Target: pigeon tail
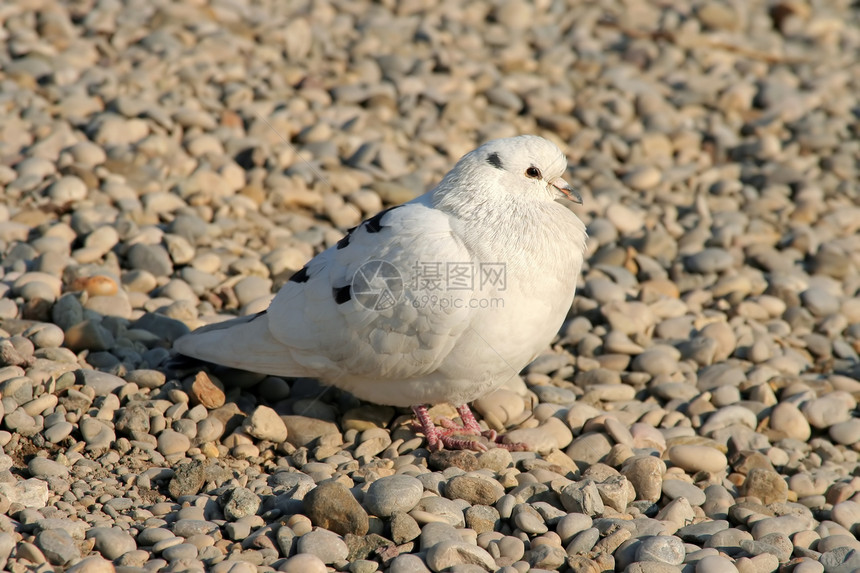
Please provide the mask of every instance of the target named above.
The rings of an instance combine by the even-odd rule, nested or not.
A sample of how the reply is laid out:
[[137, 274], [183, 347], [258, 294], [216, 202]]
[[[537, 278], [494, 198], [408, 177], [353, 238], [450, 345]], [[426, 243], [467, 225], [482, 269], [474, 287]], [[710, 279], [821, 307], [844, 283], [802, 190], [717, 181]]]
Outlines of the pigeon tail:
[[175, 350], [183, 355], [224, 366], [265, 374], [272, 374], [284, 376], [305, 376], [303, 369], [297, 364], [291, 364], [288, 349], [272, 336], [269, 326], [269, 318], [266, 311], [254, 314], [208, 325], [178, 339], [174, 345]]

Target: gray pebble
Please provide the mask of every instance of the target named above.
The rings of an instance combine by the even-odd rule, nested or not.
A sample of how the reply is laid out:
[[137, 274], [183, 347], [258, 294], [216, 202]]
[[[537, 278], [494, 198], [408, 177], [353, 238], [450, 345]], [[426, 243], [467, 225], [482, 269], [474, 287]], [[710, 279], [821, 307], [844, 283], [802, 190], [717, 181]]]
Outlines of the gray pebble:
[[54, 478], [65, 478], [69, 476], [69, 469], [62, 464], [46, 458], [38, 457], [34, 457], [28, 464], [28, 471], [32, 477], [43, 479]]
[[169, 561], [184, 560], [189, 560], [196, 559], [198, 555], [198, 549], [193, 545], [189, 543], [182, 543], [163, 550], [161, 554], [163, 558]]
[[328, 564], [346, 560], [348, 553], [348, 549], [346, 543], [337, 535], [324, 529], [318, 529], [300, 537], [298, 541], [298, 551], [301, 553], [309, 553], [315, 555], [324, 563]]
[[35, 543], [49, 562], [54, 565], [61, 566], [68, 564], [72, 560], [80, 558], [80, 552], [74, 539], [65, 531], [61, 529], [52, 529], [41, 531], [36, 537]]
[[388, 569], [389, 573], [430, 573], [430, 570], [419, 555], [411, 554], [401, 554], [392, 561]]
[[734, 263], [731, 253], [721, 248], [708, 248], [685, 259], [685, 265], [688, 271], [696, 273], [707, 273], [720, 272], [726, 270], [731, 267]]
[[418, 502], [423, 492], [423, 487], [420, 481], [414, 477], [403, 475], [396, 475], [388, 477], [384, 477], [372, 483], [365, 496], [363, 504], [371, 514], [381, 517], [390, 517], [395, 511], [410, 512]]
[[149, 245], [142, 243], [137, 243], [129, 249], [126, 255], [130, 266], [135, 269], [146, 271], [157, 277], [162, 276], [169, 276], [173, 271], [173, 264], [167, 251], [162, 247], [158, 245]]
[[103, 527], [94, 527], [87, 532], [87, 539], [94, 539], [94, 548], [98, 551], [106, 558], [111, 560], [116, 559], [128, 552], [136, 549], [137, 547], [134, 539], [126, 533], [117, 528]]
[[822, 288], [812, 287], [802, 292], [800, 296], [802, 303], [813, 315], [818, 317], [825, 316], [836, 313], [839, 309], [840, 304], [837, 298]]
[[260, 506], [261, 502], [260, 498], [250, 490], [246, 488], [236, 487], [223, 494], [221, 499], [222, 507], [225, 516], [228, 520], [233, 521], [252, 515], [256, 514]]
[[636, 552], [636, 559], [639, 561], [653, 561], [675, 565], [681, 564], [684, 560], [686, 552], [683, 542], [678, 537], [672, 536], [653, 536], [644, 538], [638, 546]]

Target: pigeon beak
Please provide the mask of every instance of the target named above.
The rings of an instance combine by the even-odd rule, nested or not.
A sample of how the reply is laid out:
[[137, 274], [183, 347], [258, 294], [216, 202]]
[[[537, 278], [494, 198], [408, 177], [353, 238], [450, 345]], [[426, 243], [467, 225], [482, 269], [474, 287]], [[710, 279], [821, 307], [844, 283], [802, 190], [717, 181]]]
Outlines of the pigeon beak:
[[568, 199], [578, 204], [582, 204], [583, 202], [582, 198], [579, 192], [568, 184], [564, 179], [558, 178], [551, 182], [551, 185], [564, 195]]

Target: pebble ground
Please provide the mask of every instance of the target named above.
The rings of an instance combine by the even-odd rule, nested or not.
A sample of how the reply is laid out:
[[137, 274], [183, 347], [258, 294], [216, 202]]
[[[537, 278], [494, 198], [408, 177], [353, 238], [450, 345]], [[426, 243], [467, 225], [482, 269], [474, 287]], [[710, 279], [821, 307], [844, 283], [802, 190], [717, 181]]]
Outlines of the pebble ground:
[[[291, 573], [539, 572], [860, 572], [860, 362], [860, 9], [849, 0], [651, 1], [474, 0], [470, 1], [91, 0], [0, 3], [0, 447], [0, 565], [9, 571]], [[590, 236], [580, 291], [559, 338], [520, 378], [474, 404], [483, 422], [532, 447], [531, 452], [428, 453], [404, 411], [366, 404], [314, 382], [232, 373], [167, 370], [173, 339], [222, 315], [258, 312], [293, 271], [365, 217], [424, 192], [464, 153], [484, 140], [524, 133], [541, 133], [567, 152]]]

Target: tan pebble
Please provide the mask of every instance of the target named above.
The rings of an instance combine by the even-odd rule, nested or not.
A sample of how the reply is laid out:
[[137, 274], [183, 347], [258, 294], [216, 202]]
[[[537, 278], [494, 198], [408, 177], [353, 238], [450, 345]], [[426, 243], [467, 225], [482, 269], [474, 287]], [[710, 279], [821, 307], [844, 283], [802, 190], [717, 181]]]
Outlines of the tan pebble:
[[779, 560], [777, 556], [771, 553], [763, 553], [750, 558], [749, 561], [753, 568], [745, 570], [738, 566], [739, 573], [746, 573], [746, 571], [757, 573], [767, 573], [777, 571], [779, 567]]
[[339, 429], [336, 424], [327, 421], [309, 417], [296, 415], [286, 415], [281, 418], [286, 425], [288, 432], [288, 441], [293, 445], [297, 447], [306, 446], [315, 440], [322, 440], [329, 437], [337, 443], [342, 443], [343, 438]]
[[502, 2], [498, 3], [494, 11], [494, 18], [501, 24], [508, 28], [515, 29], [524, 29], [529, 26], [526, 24], [534, 18], [534, 12], [535, 8], [529, 3], [519, 2], [515, 0], [505, 0]]
[[675, 282], [668, 279], [652, 279], [640, 283], [640, 297], [642, 301], [648, 303], [652, 302], [660, 297], [667, 297], [675, 299], [680, 298], [680, 292]]
[[275, 410], [266, 406], [258, 406], [253, 412], [245, 421], [243, 425], [246, 432], [250, 435], [262, 440], [267, 440], [277, 443], [285, 441], [288, 435], [287, 427]]
[[505, 435], [505, 442], [510, 443], [521, 443], [526, 445], [530, 451], [546, 452], [555, 449], [564, 448], [573, 440], [573, 436], [570, 430], [562, 421], [557, 418], [549, 418], [546, 422], [537, 428], [521, 429], [513, 430]]
[[191, 399], [192, 405], [201, 404], [208, 409], [214, 409], [223, 406], [226, 400], [225, 394], [219, 382], [213, 381], [205, 372], [200, 371], [195, 377], [190, 386], [188, 394]]
[[91, 556], [83, 559], [73, 566], [66, 570], [69, 573], [114, 573], [115, 569], [113, 563], [99, 556]]
[[375, 428], [385, 428], [394, 416], [394, 409], [388, 406], [380, 406], [367, 404], [351, 409], [344, 413], [341, 424], [344, 431], [351, 429], [362, 431]]
[[605, 459], [605, 463], [615, 468], [622, 466], [625, 461], [634, 455], [632, 448], [625, 444], [614, 444]]
[[831, 511], [831, 519], [837, 523], [850, 531], [860, 523], [860, 502], [851, 500], [847, 500], [836, 504]]
[[588, 400], [598, 400], [610, 402], [616, 402], [632, 400], [635, 396], [635, 389], [631, 386], [624, 384], [595, 384], [587, 388], [587, 392], [583, 399]]
[[622, 234], [630, 234], [640, 229], [644, 226], [645, 220], [642, 212], [633, 209], [621, 203], [615, 203], [610, 204], [606, 211], [606, 217], [618, 230]]
[[792, 541], [795, 547], [811, 548], [814, 543], [821, 539], [820, 535], [815, 531], [801, 531], [796, 533], [792, 537]]
[[811, 435], [811, 429], [809, 423], [803, 414], [796, 405], [790, 402], [783, 402], [776, 405], [771, 412], [770, 421], [770, 427], [774, 430], [779, 432], [787, 437], [805, 442]]
[[229, 448], [235, 447], [236, 445], [243, 444], [250, 444], [254, 443], [254, 439], [252, 437], [238, 429], [235, 430], [229, 435], [222, 439], [223, 445]]
[[718, 555], [707, 555], [698, 561], [696, 569], [697, 573], [739, 573], [738, 569], [732, 563], [729, 558]]
[[72, 256], [78, 263], [85, 264], [98, 262], [105, 254], [101, 249], [92, 247], [85, 247], [73, 250]]
[[44, 284], [44, 288], [52, 292], [56, 298], [61, 294], [62, 282], [60, 278], [47, 273], [36, 271], [31, 271], [23, 274], [14, 281], [13, 286], [13, 291], [17, 293], [29, 283], [39, 283]]
[[255, 457], [259, 457], [260, 451], [256, 445], [252, 444], [238, 444], [231, 449], [230, 452], [232, 456], [238, 459], [245, 459]]
[[642, 191], [654, 188], [662, 181], [662, 175], [660, 170], [652, 166], [646, 166], [633, 169], [623, 178], [623, 182], [635, 190]]
[[851, 498], [856, 493], [856, 489], [849, 483], [840, 482], [830, 486], [826, 492], [826, 502], [835, 505]]
[[714, 357], [714, 362], [720, 362], [726, 360], [735, 350], [737, 343], [737, 339], [732, 328], [728, 323], [722, 322], [714, 322], [703, 327], [699, 334], [704, 337], [711, 338], [717, 342], [717, 346]]
[[427, 511], [416, 509], [414, 509], [407, 514], [420, 524], [435, 523], [447, 523], [445, 517], [434, 514]]
[[680, 497], [670, 502], [659, 511], [655, 518], [660, 521], [666, 521], [678, 527], [682, 527], [691, 523], [695, 517], [695, 513], [688, 500], [684, 497]]
[[645, 350], [642, 346], [632, 341], [626, 333], [613, 330], [606, 335], [603, 344], [603, 351], [621, 354], [639, 354]]
[[85, 291], [91, 296], [111, 296], [117, 294], [119, 288], [116, 282], [109, 277], [102, 275], [96, 275], [89, 277], [82, 277], [75, 280], [69, 287], [69, 291]]
[[200, 446], [201, 453], [208, 458], [220, 458], [220, 452], [216, 445], [211, 442], [207, 442]]
[[632, 301], [623, 302], [619, 301], [613, 301], [601, 307], [601, 312], [609, 322], [613, 331], [619, 331], [625, 334], [629, 335], [646, 332], [657, 323], [657, 318], [651, 310], [649, 306], [640, 302]]
[[300, 553], [291, 557], [284, 562], [279, 569], [286, 573], [326, 573], [327, 569], [323, 561], [315, 555], [310, 553]]
[[301, 536], [311, 531], [313, 527], [312, 523], [309, 517], [299, 514], [295, 514], [288, 519], [287, 524], [294, 532], [297, 536]]
[[560, 450], [554, 450], [542, 454], [543, 459], [547, 462], [556, 466], [562, 474], [564, 469], [568, 472], [574, 473], [578, 471], [578, 467], [574, 461], [567, 454]]
[[669, 448], [668, 454], [671, 462], [675, 465], [687, 471], [706, 471], [710, 473], [718, 473], [726, 470], [728, 462], [725, 454], [713, 448], [705, 446], [689, 445], [680, 445]]
[[483, 468], [489, 469], [497, 473], [501, 473], [504, 469], [513, 467], [513, 459], [510, 452], [503, 448], [492, 448], [487, 451], [479, 454], [478, 459], [479, 465]]
[[787, 501], [788, 486], [785, 480], [777, 473], [771, 470], [759, 468], [753, 468], [748, 473], [743, 486], [744, 495], [758, 497], [764, 504], [779, 503], [783, 503]]
[[522, 416], [525, 410], [525, 403], [522, 397], [510, 390], [502, 388], [479, 398], [472, 403], [475, 409], [492, 429], [499, 431], [505, 428], [508, 424]]
[[456, 476], [449, 480], [445, 488], [445, 495], [450, 499], [462, 499], [472, 504], [491, 505], [495, 504], [504, 493], [504, 489], [499, 483], [494, 480], [481, 477], [466, 475]]
[[730, 86], [723, 92], [718, 101], [718, 107], [722, 110], [727, 112], [731, 111], [738, 112], [747, 111], [751, 109], [756, 90], [752, 85], [741, 82], [735, 83]]
[[626, 460], [622, 467], [621, 472], [633, 486], [636, 493], [636, 499], [653, 501], [661, 499], [663, 475], [666, 471], [666, 464], [658, 458], [651, 456], [636, 456]]
[[568, 411], [565, 420], [568, 426], [578, 434], [587, 422], [591, 419], [599, 415], [600, 412], [592, 406], [579, 402], [575, 402]]
[[715, 283], [711, 290], [713, 297], [725, 297], [730, 295], [734, 295], [744, 297], [752, 291], [752, 283], [749, 277], [741, 275], [729, 275], [722, 278]]
[[495, 570], [495, 562], [491, 555], [484, 550], [467, 542], [455, 541], [443, 541], [432, 546], [426, 554], [426, 562], [432, 571], [442, 571], [458, 564], [466, 563], [480, 566], [488, 571]]

